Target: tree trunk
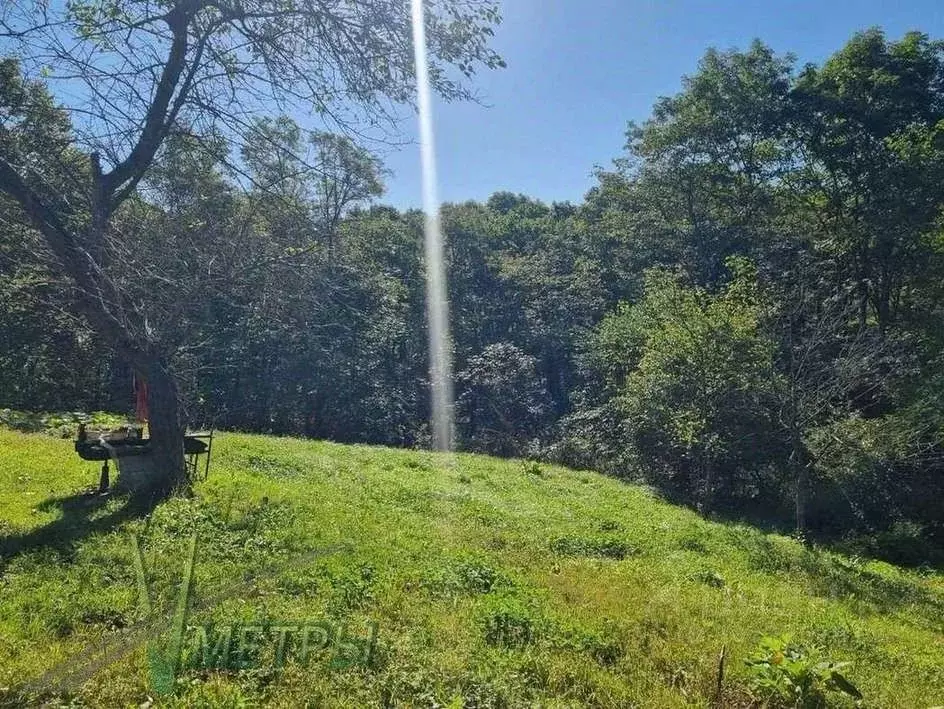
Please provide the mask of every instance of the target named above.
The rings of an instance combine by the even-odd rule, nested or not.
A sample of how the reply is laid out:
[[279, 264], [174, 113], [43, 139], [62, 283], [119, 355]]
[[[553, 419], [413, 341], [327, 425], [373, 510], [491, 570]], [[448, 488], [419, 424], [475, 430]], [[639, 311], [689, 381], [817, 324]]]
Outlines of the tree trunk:
[[801, 536], [806, 532], [806, 510], [808, 502], [809, 473], [810, 461], [803, 445], [799, 440], [795, 439], [790, 459], [795, 485], [795, 511], [796, 533]]
[[697, 466], [698, 474], [698, 484], [700, 488], [696, 505], [696, 508], [700, 515], [707, 518], [711, 514], [713, 499], [713, 484], [714, 486], [712, 465], [706, 462], [704, 454], [700, 452], [697, 454], [698, 460]]
[[807, 483], [807, 467], [801, 464], [798, 468], [796, 478], [795, 508], [796, 518], [796, 531], [798, 535], [802, 536], [806, 528]]
[[151, 351], [149, 339], [128, 325], [141, 320], [139, 310], [122, 287], [107, 276], [108, 254], [105, 237], [112, 216], [120, 203], [129, 197], [151, 163], [176, 115], [176, 108], [171, 104], [187, 63], [188, 51], [188, 24], [193, 3], [186, 3], [173, 8], [165, 17], [172, 30], [172, 44], [139, 138], [127, 156], [107, 174], [103, 174], [98, 155], [90, 154], [89, 212], [90, 221], [87, 227], [78, 232], [73, 222], [81, 222], [70, 210], [63, 212], [45, 202], [16, 168], [0, 155], [0, 192], [14, 199], [43, 237], [47, 246], [75, 287], [76, 310], [86, 316], [91, 326], [125, 360], [142, 374], [149, 387], [151, 454], [146, 462], [129, 463], [128, 470], [135, 468], [137, 474], [129, 474], [126, 487], [133, 493], [149, 496], [168, 494], [185, 480], [184, 431], [177, 385], [164, 359]]
[[185, 483], [184, 437], [185, 427], [182, 417], [179, 393], [176, 380], [161, 359], [156, 358], [148, 361], [145, 374], [148, 390], [149, 426], [153, 468], [153, 478], [147, 489], [140, 492], [162, 496], [170, 493]]

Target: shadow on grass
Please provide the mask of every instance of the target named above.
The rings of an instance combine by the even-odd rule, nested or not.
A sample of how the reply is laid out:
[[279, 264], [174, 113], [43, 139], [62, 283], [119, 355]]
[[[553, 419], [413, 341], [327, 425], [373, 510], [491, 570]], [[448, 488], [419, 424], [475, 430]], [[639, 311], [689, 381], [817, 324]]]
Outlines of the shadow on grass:
[[[829, 517], [829, 508], [811, 511], [808, 527], [801, 538], [797, 536], [793, 510], [760, 504], [755, 506], [717, 506], [707, 515], [699, 513], [704, 520], [729, 525], [740, 525], [750, 527], [764, 534], [774, 534], [795, 538], [806, 546], [864, 560], [882, 561], [904, 569], [924, 573], [944, 573], [944, 533], [926, 536], [922, 534], [918, 525], [908, 526], [892, 525], [884, 530], [877, 521], [867, 529], [850, 521], [844, 524]], [[690, 499], [650, 485], [645, 485], [653, 494], [668, 503], [699, 512]], [[623, 480], [629, 484], [639, 484], [631, 480]]]
[[[873, 614], [896, 614], [901, 621], [939, 633], [944, 631], [944, 594], [920, 582], [919, 576], [924, 573], [942, 573], [941, 558], [930, 553], [919, 564], [908, 564], [879, 547], [872, 555], [850, 551], [851, 542], [842, 543], [833, 537], [811, 533], [802, 538], [796, 537], [787, 518], [735, 510], [717, 510], [701, 520], [721, 525], [720, 531], [711, 532], [701, 527], [700, 534], [712, 535], [726, 547], [738, 549], [751, 569], [764, 573], [791, 575], [803, 580], [809, 592], [819, 597], [841, 600], [858, 613]], [[897, 566], [907, 574], [883, 573], [868, 566], [869, 560], [882, 560]], [[663, 494], [661, 499], [695, 510], [692, 506]], [[798, 544], [780, 543], [777, 536], [792, 538]], [[696, 548], [703, 548], [696, 540]]]
[[[89, 536], [110, 531], [124, 522], [146, 516], [162, 501], [163, 497], [155, 496], [147, 498], [131, 497], [121, 497], [84, 490], [71, 495], [45, 499], [36, 508], [44, 512], [56, 509], [61, 510], [61, 517], [49, 523], [29, 531], [0, 537], [0, 574], [4, 571], [8, 564], [19, 555], [45, 549], [54, 550], [68, 555], [72, 554], [77, 544]], [[104, 508], [117, 501], [120, 505], [103, 513]]]

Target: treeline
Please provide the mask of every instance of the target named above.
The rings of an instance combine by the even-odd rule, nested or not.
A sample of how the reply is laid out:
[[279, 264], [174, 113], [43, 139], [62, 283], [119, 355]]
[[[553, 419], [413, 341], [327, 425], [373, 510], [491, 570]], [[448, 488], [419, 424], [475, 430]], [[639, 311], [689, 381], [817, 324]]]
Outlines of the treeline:
[[[510, 193], [442, 208], [449, 268], [459, 446], [466, 450], [557, 460], [643, 481], [707, 514], [740, 515], [828, 537], [856, 536], [862, 549], [914, 563], [934, 561], [944, 539], [944, 45], [915, 32], [893, 42], [874, 29], [857, 35], [821, 66], [799, 66], [758, 42], [745, 51], [709, 51], [678, 95], [658, 101], [648, 122], [629, 128], [627, 149], [579, 204], [550, 204]], [[257, 123], [256, 139], [235, 162], [205, 138], [174, 137], [117, 222], [134, 247], [110, 259], [114, 279], [139, 300], [148, 328], [169, 344], [191, 424], [406, 446], [429, 444], [429, 414], [421, 214], [368, 204], [381, 193], [382, 166], [348, 140], [325, 134], [305, 136], [286, 119]], [[69, 284], [55, 280], [43, 263], [44, 252], [12, 208], [4, 209], [0, 242], [0, 405], [35, 409], [128, 408], [131, 376], [67, 308]]]

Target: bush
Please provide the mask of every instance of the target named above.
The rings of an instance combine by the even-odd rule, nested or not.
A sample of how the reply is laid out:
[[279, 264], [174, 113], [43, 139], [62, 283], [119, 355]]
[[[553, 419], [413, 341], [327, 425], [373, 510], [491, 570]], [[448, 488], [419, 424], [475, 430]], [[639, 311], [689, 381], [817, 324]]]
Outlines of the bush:
[[894, 414], [874, 419], [846, 418], [815, 430], [810, 437], [817, 464], [818, 487], [811, 512], [811, 523], [824, 532], [858, 537], [862, 552], [908, 565], [940, 562], [944, 540], [944, 469], [941, 458], [944, 448], [932, 430], [922, 434], [906, 417]]
[[859, 700], [863, 697], [856, 687], [838, 671], [849, 664], [815, 660], [801, 647], [793, 643], [789, 634], [779, 637], [765, 637], [754, 655], [745, 662], [749, 668], [749, 685], [768, 706], [801, 709], [823, 709], [829, 705], [830, 694], [839, 694]]
[[776, 373], [774, 369], [775, 344], [765, 336], [760, 325], [763, 304], [752, 268], [743, 261], [730, 261], [733, 278], [718, 294], [685, 285], [674, 274], [659, 270], [648, 272], [644, 298], [635, 305], [625, 306], [602, 323], [596, 337], [598, 369], [609, 380], [636, 466], [651, 482], [677, 499], [696, 503], [703, 511], [766, 499], [770, 505], [779, 505], [780, 488], [769, 481], [771, 464], [786, 459], [776, 423]]
[[127, 417], [120, 415], [100, 411], [88, 413], [82, 412], [28, 412], [9, 409], [0, 409], [0, 426], [27, 433], [41, 433], [59, 438], [73, 438], [77, 435], [78, 425], [83, 423], [92, 428], [112, 428], [120, 426], [127, 421]]

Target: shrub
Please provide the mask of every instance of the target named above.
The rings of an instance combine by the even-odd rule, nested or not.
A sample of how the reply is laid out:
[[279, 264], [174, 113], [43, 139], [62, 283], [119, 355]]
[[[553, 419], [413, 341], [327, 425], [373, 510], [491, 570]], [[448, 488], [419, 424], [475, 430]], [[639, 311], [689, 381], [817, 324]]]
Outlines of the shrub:
[[849, 664], [815, 660], [801, 647], [793, 643], [789, 635], [763, 638], [758, 649], [746, 662], [750, 670], [749, 681], [750, 687], [769, 705], [777, 707], [792, 707], [798, 709], [823, 709], [829, 705], [829, 695], [838, 693], [858, 700], [862, 698], [861, 692], [838, 671]]
[[685, 285], [677, 275], [661, 270], [649, 271], [643, 300], [605, 319], [596, 335], [597, 367], [610, 381], [622, 419], [621, 424], [639, 469], [655, 484], [676, 498], [695, 503], [706, 512], [716, 506], [735, 506], [766, 497], [774, 503], [780, 492], [764, 478], [773, 461], [785, 459], [776, 421], [776, 374], [774, 370], [775, 344], [764, 335], [760, 322], [764, 304], [751, 266], [744, 261], [730, 261], [733, 278], [718, 294]]

